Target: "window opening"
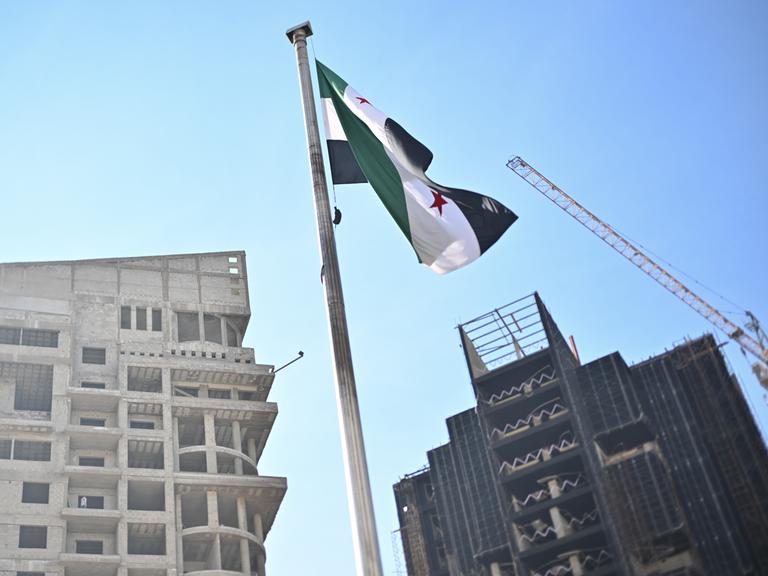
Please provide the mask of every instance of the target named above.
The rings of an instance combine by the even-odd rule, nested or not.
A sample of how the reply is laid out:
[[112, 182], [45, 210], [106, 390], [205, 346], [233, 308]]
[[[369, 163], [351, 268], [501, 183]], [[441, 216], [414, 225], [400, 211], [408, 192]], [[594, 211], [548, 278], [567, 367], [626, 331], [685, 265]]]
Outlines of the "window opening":
[[120, 327], [123, 329], [131, 329], [131, 306], [121, 306], [120, 313]]
[[162, 331], [162, 310], [154, 308], [152, 310], [152, 331], [158, 332]]
[[96, 389], [106, 389], [106, 384], [102, 382], [96, 382], [85, 381], [81, 382], [81, 388]]
[[82, 495], [77, 496], [77, 504], [79, 508], [90, 509], [104, 509], [104, 496]]
[[222, 344], [221, 318], [217, 316], [208, 314], [204, 314], [204, 318], [205, 341]]
[[95, 364], [106, 365], [106, 352], [105, 348], [84, 347], [82, 350], [82, 362], [86, 364]]
[[58, 348], [58, 331], [35, 329], [22, 329], [21, 344], [27, 346], [45, 347], [54, 348]]
[[179, 342], [192, 341], [200, 341], [200, 335], [198, 319], [198, 314], [196, 313], [179, 312], [177, 315], [178, 329], [178, 338]]
[[49, 504], [49, 491], [50, 485], [47, 483], [23, 482], [22, 493], [22, 503], [26, 503]]
[[105, 467], [105, 461], [104, 457], [100, 457], [80, 456], [79, 459], [79, 466], [100, 467]]
[[47, 548], [47, 526], [20, 526], [19, 537], [19, 548]]
[[136, 330], [147, 330], [147, 309], [144, 307], [136, 307]]
[[155, 429], [155, 423], [151, 421], [131, 420], [129, 424], [130, 428], [137, 429], [147, 429], [151, 430]]
[[13, 460], [36, 461], [50, 461], [51, 453], [51, 446], [50, 442], [27, 441], [20, 440], [16, 440], [14, 444], [13, 455]]
[[12, 441], [11, 439], [0, 439], [0, 459], [6, 459], [11, 460]]
[[150, 367], [128, 366], [128, 372], [127, 387], [128, 391], [137, 392], [145, 392], [158, 393], [162, 392], [162, 372], [160, 368]]
[[75, 552], [81, 554], [96, 554], [100, 555], [103, 554], [103, 541], [97, 540], [76, 540]]
[[80, 425], [84, 426], [105, 427], [106, 419], [93, 418], [85, 417], [80, 417]]
[[19, 345], [21, 336], [21, 329], [17, 328], [5, 327], [0, 327], [0, 344], [13, 345]]

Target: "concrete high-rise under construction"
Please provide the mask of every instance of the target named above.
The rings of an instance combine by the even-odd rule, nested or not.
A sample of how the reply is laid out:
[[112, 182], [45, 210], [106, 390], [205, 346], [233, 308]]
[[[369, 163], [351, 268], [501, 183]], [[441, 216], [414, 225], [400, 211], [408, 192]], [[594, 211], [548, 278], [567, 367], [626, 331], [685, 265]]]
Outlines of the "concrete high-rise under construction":
[[273, 366], [256, 363], [253, 350], [241, 346], [250, 315], [245, 254], [241, 252], [216, 253], [60, 262], [0, 264], [0, 576], [265, 576], [265, 541], [286, 490], [285, 478], [261, 475], [259, 460], [278, 410], [267, 398], [274, 378]]
[[477, 406], [448, 419], [449, 443], [428, 452], [429, 466], [405, 477], [394, 486], [408, 576], [609, 576], [678, 576], [693, 575], [736, 576], [768, 574], [768, 454], [737, 381], [711, 335], [683, 343], [672, 350], [629, 367], [617, 352], [582, 365], [574, 348], [568, 345], [537, 294], [530, 296], [459, 326]]

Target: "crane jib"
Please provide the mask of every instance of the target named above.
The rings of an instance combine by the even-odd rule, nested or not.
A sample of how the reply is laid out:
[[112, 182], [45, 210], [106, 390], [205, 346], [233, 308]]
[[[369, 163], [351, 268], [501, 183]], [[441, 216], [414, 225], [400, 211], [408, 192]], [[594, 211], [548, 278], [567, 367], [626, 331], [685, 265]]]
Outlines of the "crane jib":
[[[641, 270], [697, 312], [745, 350], [757, 359], [758, 364], [754, 371], [765, 386], [765, 376], [768, 372], [768, 347], [733, 322], [691, 290], [636, 246], [558, 187], [519, 156], [515, 156], [506, 163], [509, 168], [538, 191], [584, 226]], [[747, 327], [760, 335], [759, 324], [755, 320]]]

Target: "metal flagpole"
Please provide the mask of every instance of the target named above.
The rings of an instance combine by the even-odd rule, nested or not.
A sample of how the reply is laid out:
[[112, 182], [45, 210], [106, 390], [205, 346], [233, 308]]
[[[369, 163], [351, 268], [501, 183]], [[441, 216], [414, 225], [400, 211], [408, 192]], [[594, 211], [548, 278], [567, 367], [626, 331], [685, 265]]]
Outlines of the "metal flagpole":
[[308, 57], [306, 38], [312, 35], [311, 24], [307, 21], [288, 30], [287, 35], [296, 51], [307, 138], [322, 266], [321, 275], [325, 291], [340, 423], [348, 498], [350, 507], [357, 572], [358, 576], [382, 576], [381, 558], [379, 548], [356, 389], [346, 317], [326, 180]]

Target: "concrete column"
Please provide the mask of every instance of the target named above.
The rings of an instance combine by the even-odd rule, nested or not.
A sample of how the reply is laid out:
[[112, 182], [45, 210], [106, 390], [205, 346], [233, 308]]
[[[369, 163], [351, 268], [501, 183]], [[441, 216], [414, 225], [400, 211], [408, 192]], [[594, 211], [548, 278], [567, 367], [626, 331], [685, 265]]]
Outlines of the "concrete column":
[[221, 547], [221, 539], [219, 534], [217, 533], [214, 539], [214, 543], [211, 552], [211, 562], [213, 570], [222, 570]]
[[218, 528], [219, 526], [218, 504], [217, 493], [216, 491], [206, 491], [207, 504], [208, 526], [211, 528]]
[[248, 439], [248, 454], [251, 459], [256, 463], [258, 462], [257, 457], [256, 440], [252, 437]]
[[116, 552], [121, 558], [121, 564], [124, 564], [127, 558], [128, 542], [128, 537], [127, 522], [124, 515], [123, 518], [119, 521], [116, 532]]
[[[251, 576], [249, 541], [245, 539], [240, 539], [241, 570], [244, 576]], [[239, 529], [248, 532], [246, 504], [245, 499], [246, 497], [240, 496], [237, 499], [237, 505], [238, 525]]]
[[174, 470], [179, 472], [180, 468], [180, 460], [179, 451], [180, 447], [179, 438], [179, 424], [178, 417], [173, 417], [172, 420], [173, 440], [174, 458]]
[[513, 531], [518, 547], [521, 552], [527, 550], [530, 546], [530, 542], [522, 537], [523, 533], [521, 529], [516, 525], [513, 524]]
[[502, 572], [499, 563], [495, 562], [490, 565], [490, 570], [491, 576], [502, 576]]
[[118, 410], [117, 408], [118, 415], [117, 422], [117, 426], [122, 429], [126, 429], [129, 427], [128, 416], [128, 402], [121, 400], [118, 405]]
[[213, 414], [205, 413], [204, 418], [205, 445], [206, 449], [206, 457], [207, 473], [217, 473], [218, 471], [217, 467], [215, 427], [214, 418]]
[[[260, 514], [254, 514], [253, 520], [254, 522], [254, 534], [259, 542], [264, 546], [264, 536], [262, 519]], [[256, 554], [257, 572], [258, 576], [266, 576], [266, 570], [265, 566], [266, 560], [266, 552], [260, 552]]]
[[569, 563], [573, 576], [584, 576], [584, 570], [582, 565], [577, 554], [572, 554], [574, 555], [569, 556]]
[[[560, 511], [558, 506], [554, 506], [549, 509], [550, 517], [552, 521], [554, 529], [558, 538], [566, 536], [572, 532], [565, 519]], [[557, 498], [562, 494], [556, 476], [547, 480], [547, 487], [553, 500]]]
[[[232, 430], [233, 449], [242, 454], [242, 443], [240, 423], [239, 421], [234, 420], [231, 422]], [[237, 458], [234, 461], [234, 470], [236, 475], [243, 475], [243, 463], [241, 459]]]
[[[173, 395], [171, 376], [171, 368], [161, 368], [161, 386], [162, 392], [165, 397], [172, 397]], [[151, 330], [151, 316], [150, 318], [150, 323], [148, 323], [148, 329]], [[150, 310], [150, 316], [151, 314], [151, 307]]]
[[176, 560], [178, 573], [183, 573], [184, 560], [183, 559], [183, 543], [182, 532], [183, 528], [182, 517], [182, 510], [181, 495], [176, 493], [175, 498], [175, 507], [176, 529]]
[[551, 518], [555, 532], [558, 538], [563, 538], [572, 532], [571, 528], [567, 524], [563, 516], [558, 507], [554, 506], [549, 509], [550, 518]]

